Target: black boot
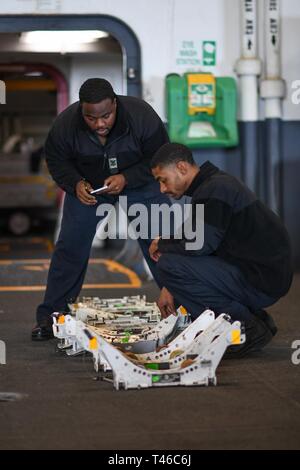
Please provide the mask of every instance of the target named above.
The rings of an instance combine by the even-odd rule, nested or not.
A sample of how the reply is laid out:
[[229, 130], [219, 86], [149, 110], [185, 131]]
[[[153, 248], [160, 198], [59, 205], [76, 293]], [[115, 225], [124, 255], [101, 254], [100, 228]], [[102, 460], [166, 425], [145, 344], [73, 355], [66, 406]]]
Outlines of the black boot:
[[262, 320], [272, 333], [274, 337], [275, 336], [278, 330], [276, 325], [271, 315], [266, 312], [265, 310], [261, 309], [260, 310], [254, 311], [253, 314]]
[[47, 318], [42, 321], [41, 321], [32, 329], [31, 338], [34, 341], [45, 341], [54, 338], [54, 336], [52, 326], [52, 319], [50, 316], [48, 320]]
[[[253, 315], [252, 319], [247, 321], [244, 326], [245, 328], [246, 339], [245, 343], [240, 345], [234, 346], [229, 346], [223, 357], [226, 359], [233, 358], [240, 358], [244, 357], [250, 353], [259, 351], [265, 347], [272, 339], [275, 333], [272, 332], [268, 324], [257, 315]], [[275, 327], [277, 332], [277, 329], [274, 322], [273, 328]]]

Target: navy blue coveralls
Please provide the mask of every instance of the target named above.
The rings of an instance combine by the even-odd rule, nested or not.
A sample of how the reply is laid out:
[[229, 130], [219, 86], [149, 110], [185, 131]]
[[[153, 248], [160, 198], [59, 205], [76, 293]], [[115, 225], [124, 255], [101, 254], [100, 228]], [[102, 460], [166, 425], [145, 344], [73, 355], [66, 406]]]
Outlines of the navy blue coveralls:
[[[160, 193], [158, 184], [151, 174], [150, 161], [155, 152], [165, 143], [169, 141], [164, 125], [150, 105], [137, 98], [122, 96], [117, 96], [117, 113], [115, 125], [109, 134], [105, 146], [101, 144], [98, 138], [87, 126], [82, 116], [80, 103], [74, 103], [58, 116], [47, 138], [45, 146], [45, 155], [50, 173], [59, 186], [66, 191], [61, 229], [52, 258], [49, 271], [46, 291], [43, 303], [37, 308], [37, 320], [39, 324], [55, 311], [66, 310], [68, 301], [75, 298], [79, 295], [85, 276], [92, 242], [95, 234], [97, 225], [102, 219], [96, 215], [97, 207], [82, 204], [75, 195], [75, 187], [80, 180], [85, 179], [95, 188], [101, 187], [105, 179], [113, 173], [123, 173], [128, 183], [120, 195], [127, 196], [128, 210], [132, 204], [143, 203], [149, 210], [152, 204], [170, 204], [169, 198]], [[156, 280], [157, 280], [155, 263], [150, 259], [148, 251], [151, 238], [138, 240], [143, 253]], [[119, 196], [99, 195], [97, 199], [99, 204], [117, 202]], [[110, 164], [113, 160], [113, 172]]]
[[[269, 209], [238, 179], [220, 170], [209, 162], [205, 162], [191, 184], [186, 193], [194, 207], [198, 204], [204, 204], [204, 244], [200, 250], [186, 250], [187, 240], [183, 238], [161, 239], [158, 244], [158, 249], [162, 254], [157, 264], [158, 273], [161, 284], [169, 290], [178, 304], [183, 304], [195, 319], [208, 307], [218, 314], [227, 313], [235, 320], [242, 320], [246, 322], [252, 318], [254, 312], [271, 305], [288, 292], [292, 279], [291, 249], [288, 233], [278, 216]], [[197, 231], [197, 220], [193, 218], [193, 231]]]

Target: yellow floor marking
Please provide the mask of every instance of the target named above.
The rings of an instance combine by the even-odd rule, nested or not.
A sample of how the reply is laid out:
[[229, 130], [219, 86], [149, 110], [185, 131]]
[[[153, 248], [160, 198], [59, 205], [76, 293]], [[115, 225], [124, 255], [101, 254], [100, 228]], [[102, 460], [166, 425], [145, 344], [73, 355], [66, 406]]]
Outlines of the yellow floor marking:
[[40, 271], [38, 272], [47, 271], [49, 268], [49, 264], [43, 264], [45, 265], [37, 266], [22, 266], [23, 271], [24, 270], [31, 271]]
[[0, 252], [6, 252], [11, 251], [11, 243], [16, 246], [25, 244], [27, 245], [31, 245], [40, 244], [45, 246], [47, 251], [52, 254], [54, 247], [54, 245], [50, 238], [44, 237], [31, 237], [29, 238], [14, 239], [12, 243], [11, 240], [7, 241], [7, 239], [2, 239], [2, 242], [0, 242]]
[[46, 239], [45, 242], [46, 247], [48, 252], [51, 253], [53, 252], [54, 246], [53, 242], [50, 239]]
[[[125, 274], [130, 282], [120, 283], [94, 284], [84, 284], [82, 289], [99, 289], [110, 288], [114, 289], [119, 288], [141, 288], [142, 283], [137, 274], [125, 266], [113, 260], [107, 259], [90, 259], [88, 263], [93, 265], [98, 264], [104, 264], [110, 272], [115, 272]], [[29, 269], [39, 270], [41, 264], [44, 265], [49, 263], [50, 259], [23, 259], [13, 260], [0, 260], [0, 266], [25, 265], [22, 269], [31, 268]], [[0, 292], [23, 291], [44, 291], [46, 287], [45, 285], [40, 285], [26, 286], [0, 286]], [[36, 266], [29, 266], [31, 265], [38, 265]]]

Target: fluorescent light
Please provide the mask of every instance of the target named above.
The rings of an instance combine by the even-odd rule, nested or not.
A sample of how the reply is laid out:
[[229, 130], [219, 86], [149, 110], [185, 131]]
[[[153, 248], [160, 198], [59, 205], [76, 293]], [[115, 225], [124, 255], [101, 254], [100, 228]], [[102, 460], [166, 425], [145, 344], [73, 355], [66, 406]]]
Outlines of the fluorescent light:
[[91, 43], [96, 41], [101, 38], [107, 37], [109, 35], [103, 31], [89, 30], [85, 31], [81, 30], [82, 31], [35, 31], [23, 33], [21, 35], [21, 41], [25, 44], [35, 45], [41, 47], [49, 46], [52, 48], [58, 48], [65, 49], [68, 44], [76, 44]]
[[31, 71], [33, 72], [28, 72], [24, 74], [25, 76], [32, 77], [39, 77], [43, 76], [43, 73], [38, 71]]

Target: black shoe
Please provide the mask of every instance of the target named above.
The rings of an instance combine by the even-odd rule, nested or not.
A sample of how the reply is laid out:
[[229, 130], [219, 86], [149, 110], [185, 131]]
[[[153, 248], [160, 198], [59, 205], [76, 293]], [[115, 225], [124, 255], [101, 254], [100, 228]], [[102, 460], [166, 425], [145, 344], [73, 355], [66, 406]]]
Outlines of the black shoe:
[[271, 315], [266, 312], [265, 310], [261, 309], [260, 310], [254, 311], [253, 314], [262, 320], [269, 329], [273, 335], [274, 336], [275, 336], [278, 330], [276, 325]]
[[38, 324], [32, 329], [31, 338], [34, 341], [45, 341], [54, 338], [54, 336], [52, 328], [52, 320], [42, 322]]
[[244, 357], [250, 353], [259, 351], [267, 345], [272, 339], [274, 335], [271, 330], [269, 326], [262, 319], [257, 316], [253, 316], [253, 318], [245, 323], [245, 329], [246, 339], [245, 343], [240, 345], [234, 346], [229, 346], [226, 351], [223, 357], [226, 359], [233, 358], [240, 358]]

